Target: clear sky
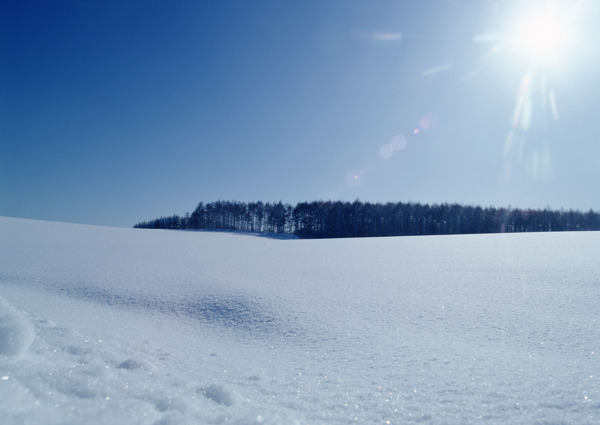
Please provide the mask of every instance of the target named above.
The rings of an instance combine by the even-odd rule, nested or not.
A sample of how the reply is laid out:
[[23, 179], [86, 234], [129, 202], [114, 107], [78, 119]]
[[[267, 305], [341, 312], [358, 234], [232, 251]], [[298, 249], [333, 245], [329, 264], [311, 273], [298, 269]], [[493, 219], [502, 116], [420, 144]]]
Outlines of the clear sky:
[[417, 1], [316, 0], [300, 1], [263, 0], [251, 1], [0, 1], [0, 215], [103, 225], [130, 226], [142, 220], [192, 211], [199, 201], [234, 200], [295, 202], [323, 199], [339, 200], [444, 202], [529, 208], [600, 209], [600, 36], [600, 1], [421, 0]]

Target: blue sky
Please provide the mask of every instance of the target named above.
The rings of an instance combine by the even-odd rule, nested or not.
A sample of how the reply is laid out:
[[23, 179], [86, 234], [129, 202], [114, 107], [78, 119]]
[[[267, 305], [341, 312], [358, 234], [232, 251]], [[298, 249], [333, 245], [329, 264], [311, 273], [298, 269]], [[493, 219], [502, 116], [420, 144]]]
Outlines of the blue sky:
[[[598, 140], [600, 100], [599, 5], [594, 2], [443, 0], [403, 1], [109, 1], [2, 1], [0, 18], [0, 215], [127, 227], [144, 220], [193, 210], [198, 202], [222, 199], [296, 202], [320, 199], [340, 200], [446, 202], [528, 208], [600, 209], [600, 145]], [[568, 38], [552, 40], [551, 54], [525, 43], [516, 26], [517, 21], [533, 27], [533, 16], [541, 16], [552, 6], [568, 30]], [[558, 32], [556, 23], [547, 38]]]

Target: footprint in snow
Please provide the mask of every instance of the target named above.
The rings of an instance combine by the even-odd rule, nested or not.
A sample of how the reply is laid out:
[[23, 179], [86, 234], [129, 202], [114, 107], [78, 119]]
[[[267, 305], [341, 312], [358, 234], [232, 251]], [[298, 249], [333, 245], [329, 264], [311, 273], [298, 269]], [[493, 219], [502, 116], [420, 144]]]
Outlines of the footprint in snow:
[[118, 367], [118, 368], [123, 369], [133, 370], [137, 369], [141, 369], [143, 368], [143, 364], [131, 358], [129, 358], [122, 362]]
[[199, 390], [200, 393], [206, 398], [215, 402], [229, 407], [235, 403], [231, 394], [220, 385], [216, 384], [212, 384], [207, 387]]

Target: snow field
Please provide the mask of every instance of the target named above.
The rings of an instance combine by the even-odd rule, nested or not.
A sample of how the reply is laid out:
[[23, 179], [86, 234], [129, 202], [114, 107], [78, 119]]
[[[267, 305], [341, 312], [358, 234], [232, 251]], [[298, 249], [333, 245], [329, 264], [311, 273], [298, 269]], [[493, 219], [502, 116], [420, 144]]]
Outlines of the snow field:
[[216, 232], [178, 232], [105, 228], [2, 218], [0, 222], [0, 314], [9, 332], [0, 337], [1, 349], [14, 354], [0, 354], [0, 414], [10, 424], [137, 423], [141, 424], [292, 423], [432, 423], [594, 424], [600, 422], [598, 299], [600, 292], [600, 233], [522, 234], [335, 240], [279, 240]]

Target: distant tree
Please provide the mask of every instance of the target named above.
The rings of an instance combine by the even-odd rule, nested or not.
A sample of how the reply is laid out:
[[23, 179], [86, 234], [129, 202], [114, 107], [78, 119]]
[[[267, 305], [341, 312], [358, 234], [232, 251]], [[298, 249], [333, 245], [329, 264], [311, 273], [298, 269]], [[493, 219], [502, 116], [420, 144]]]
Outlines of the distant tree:
[[174, 215], [138, 223], [133, 227], [140, 228], [169, 229], [219, 229], [253, 231], [267, 231], [279, 233], [293, 233], [304, 238], [330, 238], [474, 233], [600, 230], [600, 214], [591, 210], [585, 213], [578, 211], [552, 210], [548, 207], [542, 210], [486, 207], [452, 204], [390, 203], [386, 204], [363, 202], [357, 199], [353, 202], [325, 201], [300, 202], [294, 206], [282, 202], [274, 203], [225, 201], [221, 200], [205, 204], [201, 201], [194, 211], [183, 216]]

